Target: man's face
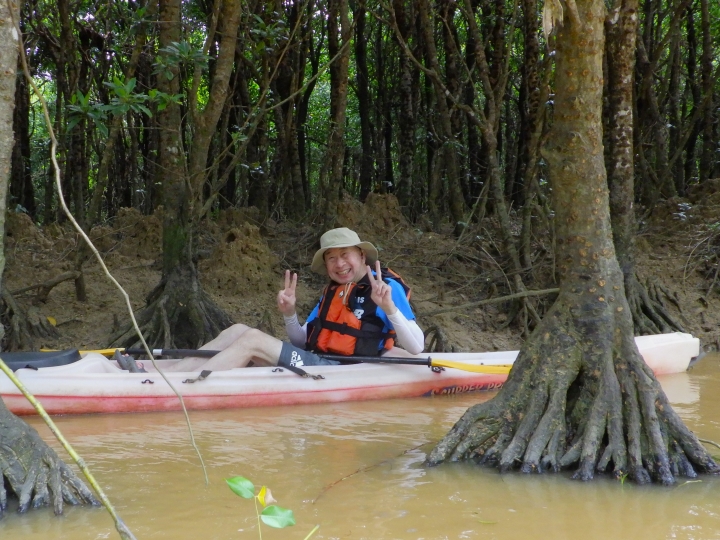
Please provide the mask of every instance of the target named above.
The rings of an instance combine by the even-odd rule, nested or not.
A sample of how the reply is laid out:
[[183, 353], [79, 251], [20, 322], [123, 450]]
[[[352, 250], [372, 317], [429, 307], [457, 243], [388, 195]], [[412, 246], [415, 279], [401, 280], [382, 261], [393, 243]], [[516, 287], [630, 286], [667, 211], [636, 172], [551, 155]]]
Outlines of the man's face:
[[324, 260], [328, 276], [334, 281], [340, 284], [344, 284], [352, 282], [357, 282], [364, 277], [367, 271], [364, 252], [360, 248], [353, 246], [354, 247], [332, 248], [327, 250], [324, 255]]

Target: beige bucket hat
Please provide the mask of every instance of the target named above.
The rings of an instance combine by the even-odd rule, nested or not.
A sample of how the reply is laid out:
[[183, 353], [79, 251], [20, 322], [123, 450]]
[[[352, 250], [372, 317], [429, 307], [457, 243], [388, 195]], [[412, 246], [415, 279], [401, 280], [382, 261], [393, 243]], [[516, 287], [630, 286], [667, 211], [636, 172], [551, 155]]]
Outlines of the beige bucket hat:
[[329, 249], [356, 246], [364, 251], [367, 265], [373, 265], [378, 258], [378, 252], [376, 248], [372, 243], [361, 241], [357, 233], [347, 228], [343, 227], [329, 230], [322, 235], [320, 239], [320, 248], [314, 255], [311, 266], [311, 270], [322, 275], [327, 275], [324, 258], [325, 252]]

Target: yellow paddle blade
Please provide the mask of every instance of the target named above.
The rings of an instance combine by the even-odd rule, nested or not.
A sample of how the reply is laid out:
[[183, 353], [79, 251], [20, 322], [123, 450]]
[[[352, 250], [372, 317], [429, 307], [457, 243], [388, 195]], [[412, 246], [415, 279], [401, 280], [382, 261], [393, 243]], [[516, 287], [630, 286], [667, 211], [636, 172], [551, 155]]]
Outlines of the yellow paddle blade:
[[[98, 353], [102, 355], [110, 357], [114, 354], [117, 349], [115, 347], [110, 349], [104, 349], [82, 350], [79, 351], [80, 354], [93, 353]], [[58, 350], [56, 349], [42, 348], [40, 351], [43, 352], [54, 352]], [[121, 352], [125, 350], [122, 348], [118, 348], [122, 351]]]
[[113, 348], [111, 349], [101, 349], [87, 350], [83, 350], [80, 351], [79, 350], [80, 354], [91, 353], [97, 353], [108, 357], [112, 357], [114, 355], [115, 351], [119, 349], [122, 353], [125, 350], [122, 348]]
[[477, 373], [498, 374], [508, 374], [512, 366], [513, 365], [480, 365], [446, 360], [432, 359], [431, 364], [432, 367], [440, 367], [456, 369]]

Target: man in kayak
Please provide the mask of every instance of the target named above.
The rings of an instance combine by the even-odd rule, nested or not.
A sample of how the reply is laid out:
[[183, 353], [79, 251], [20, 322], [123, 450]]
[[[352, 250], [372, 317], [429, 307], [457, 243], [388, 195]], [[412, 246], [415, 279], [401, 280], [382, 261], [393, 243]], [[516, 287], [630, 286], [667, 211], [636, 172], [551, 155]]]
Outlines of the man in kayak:
[[372, 243], [361, 241], [356, 232], [346, 228], [337, 228], [326, 232], [320, 239], [321, 248], [314, 254], [311, 270], [331, 278], [321, 298], [304, 325], [300, 325], [296, 312], [296, 296], [297, 274], [285, 273], [285, 288], [278, 293], [277, 302], [285, 321], [286, 329], [291, 343], [284, 342], [260, 331], [241, 324], [232, 325], [200, 349], [222, 351], [210, 359], [187, 358], [172, 367], [171, 371], [223, 370], [247, 366], [251, 361], [256, 365], [303, 366], [338, 363], [321, 357], [322, 353], [339, 355], [405, 356], [422, 352], [424, 345], [424, 334], [417, 324], [409, 302], [409, 290], [398, 275], [381, 267], [377, 250]]

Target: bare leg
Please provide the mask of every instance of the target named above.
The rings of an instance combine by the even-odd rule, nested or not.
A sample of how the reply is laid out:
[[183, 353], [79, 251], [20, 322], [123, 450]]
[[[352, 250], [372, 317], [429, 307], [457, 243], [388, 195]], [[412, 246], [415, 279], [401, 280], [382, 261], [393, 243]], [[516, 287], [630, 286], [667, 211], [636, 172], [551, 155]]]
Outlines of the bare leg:
[[[242, 324], [235, 324], [222, 331], [217, 337], [200, 347], [201, 350], [217, 350], [222, 351], [230, 346], [246, 332], [251, 328]], [[187, 357], [167, 369], [170, 371], [195, 371], [201, 368], [205, 370], [204, 366], [208, 361], [208, 357]]]
[[[204, 370], [219, 371], [247, 366], [250, 361], [263, 365], [277, 365], [282, 348], [283, 342], [258, 330], [245, 327], [243, 331], [238, 333], [236, 338], [218, 354], [209, 360], [193, 358], [188, 358], [171, 367], [169, 371], [191, 371]], [[218, 340], [226, 330], [208, 345]]]
[[230, 346], [234, 342], [243, 334], [251, 329], [247, 325], [241, 324], [234, 324], [221, 332], [217, 337], [200, 347], [201, 350], [223, 350]]

